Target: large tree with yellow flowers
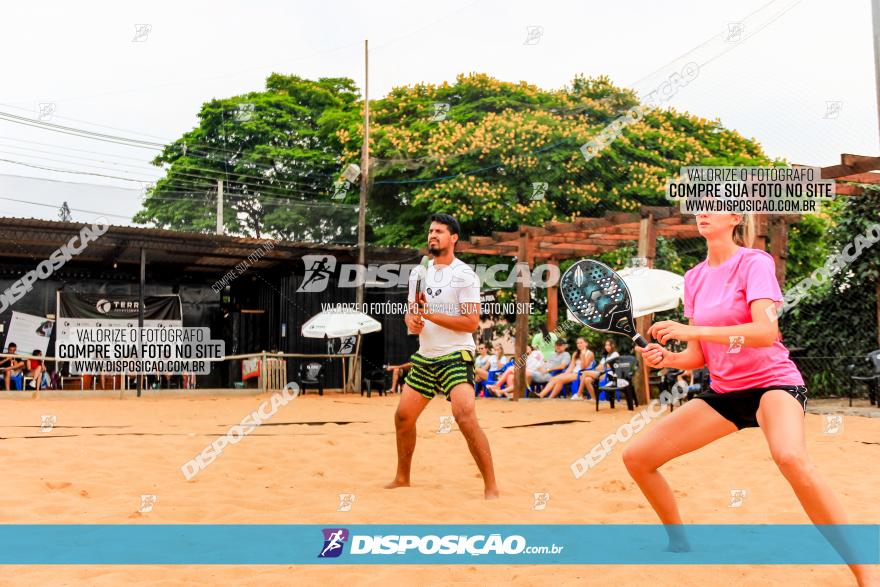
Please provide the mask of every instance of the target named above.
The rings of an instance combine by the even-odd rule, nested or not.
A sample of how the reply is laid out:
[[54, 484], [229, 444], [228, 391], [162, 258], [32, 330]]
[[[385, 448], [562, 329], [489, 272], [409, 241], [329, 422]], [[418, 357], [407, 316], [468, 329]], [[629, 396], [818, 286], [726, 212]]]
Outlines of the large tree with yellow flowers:
[[[682, 165], [759, 165], [771, 163], [758, 144], [714, 121], [671, 110], [651, 109], [642, 119], [626, 126], [617, 138], [588, 161], [579, 148], [640, 102], [631, 91], [614, 86], [608, 78], [575, 78], [570, 85], [558, 90], [545, 90], [524, 82], [503, 82], [482, 74], [459, 75], [454, 84], [423, 84], [395, 88], [384, 98], [371, 103], [371, 179], [369, 209], [370, 242], [388, 245], [423, 244], [426, 219], [430, 212], [448, 212], [458, 217], [467, 235], [489, 234], [493, 230], [512, 230], [519, 224], [540, 225], [547, 221], [602, 214], [608, 210], [634, 210], [641, 204], [663, 205], [666, 179], [676, 175]], [[354, 123], [336, 133], [344, 146], [343, 161], [359, 164], [363, 125]], [[351, 189], [345, 202], [357, 202], [357, 192]]]

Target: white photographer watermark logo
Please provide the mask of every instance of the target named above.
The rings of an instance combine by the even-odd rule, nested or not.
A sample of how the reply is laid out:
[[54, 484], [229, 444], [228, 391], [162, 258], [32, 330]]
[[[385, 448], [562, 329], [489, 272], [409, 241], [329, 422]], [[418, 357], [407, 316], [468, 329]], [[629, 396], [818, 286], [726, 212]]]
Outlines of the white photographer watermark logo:
[[546, 492], [535, 492], [533, 495], [534, 500], [531, 509], [537, 511], [541, 511], [545, 510], [550, 499], [550, 494]]
[[[0, 313], [5, 311], [16, 302], [33, 290], [34, 284], [38, 279], [45, 280], [50, 277], [74, 256], [81, 254], [91, 242], [95, 241], [109, 230], [110, 225], [106, 218], [100, 217], [90, 226], [83, 227], [77, 235], [73, 237], [64, 245], [52, 253], [49, 258], [38, 264], [36, 268], [28, 272], [21, 278], [12, 283], [0, 296]], [[78, 239], [79, 243], [75, 244]]]
[[135, 24], [135, 35], [131, 42], [146, 42], [152, 30], [151, 24]]
[[347, 493], [342, 494], [338, 494], [339, 500], [339, 504], [336, 511], [341, 512], [347, 512], [351, 510], [356, 499], [355, 494]]
[[45, 121], [47, 122], [51, 120], [57, 108], [55, 103], [51, 102], [40, 102], [37, 106], [37, 119], [41, 121]]
[[234, 115], [234, 119], [239, 122], [246, 122], [252, 120], [253, 118], [255, 106], [253, 103], [248, 102], [244, 102], [237, 105], [235, 111]]
[[744, 23], [740, 22], [734, 23], [728, 23], [728, 33], [726, 38], [726, 42], [731, 43], [739, 43], [743, 39], [743, 35], [745, 27]]
[[661, 392], [659, 400], [652, 400], [649, 406], [634, 415], [629, 421], [624, 423], [613, 433], [609, 434], [598, 443], [582, 457], [569, 465], [576, 480], [582, 478], [590, 468], [594, 468], [611, 453], [615, 444], [626, 442], [645, 427], [654, 419], [658, 418], [665, 413], [664, 407], [684, 397], [677, 388], [671, 392], [665, 391]]
[[448, 103], [433, 103], [433, 113], [430, 119], [431, 122], [440, 122], [445, 120], [450, 110], [451, 105]]
[[540, 25], [531, 25], [527, 27], [527, 34], [525, 42], [522, 44], [527, 45], [534, 45], [538, 44], [543, 36], [544, 31], [544, 27]]
[[152, 512], [154, 506], [157, 500], [157, 496], [152, 494], [145, 494], [140, 496], [141, 500], [141, 504], [139, 508], [139, 513], [147, 513]]
[[[333, 255], [304, 255], [302, 259], [305, 269], [303, 279], [296, 291], [300, 293], [316, 293], [325, 291], [334, 276], [338, 275], [334, 285], [339, 288], [355, 288], [363, 285], [373, 288], [407, 287], [410, 281], [424, 275], [424, 268], [416, 264], [402, 264], [394, 263], [364, 266], [357, 264], [339, 264]], [[522, 264], [511, 265], [499, 263], [490, 266], [462, 264], [450, 270], [428, 272], [426, 286], [431, 288], [456, 287], [471, 285], [474, 273], [483, 287], [504, 288], [512, 287], [521, 282], [531, 287], [547, 288], [558, 285], [561, 272], [557, 265], [547, 263], [536, 265], [532, 270]]]
[[695, 80], [699, 76], [700, 66], [695, 62], [688, 62], [680, 71], [672, 74], [655, 89], [647, 94], [644, 104], [640, 104], [631, 108], [623, 115], [617, 118], [601, 130], [589, 141], [580, 147], [580, 151], [587, 162], [598, 155], [605, 148], [616, 140], [627, 126], [643, 119], [650, 109], [648, 104], [659, 98], [660, 102], [668, 101], [683, 87]]
[[729, 508], [738, 508], [742, 507], [746, 497], [747, 493], [747, 489], [730, 489], [730, 497], [728, 505]]
[[536, 201], [542, 201], [545, 199], [546, 193], [548, 189], [548, 182], [532, 182], [532, 194], [529, 200]]
[[826, 110], [822, 118], [825, 119], [837, 119], [839, 116], [842, 109], [842, 101], [826, 101]]
[[214, 283], [211, 287], [214, 292], [218, 293], [238, 277], [240, 276], [264, 256], [279, 243], [275, 240], [271, 240], [262, 245], [254, 251], [244, 260], [238, 263], [236, 267], [226, 273], [221, 279]]
[[291, 382], [282, 390], [273, 394], [269, 399], [260, 404], [258, 409], [245, 416], [239, 424], [233, 426], [222, 436], [211, 443], [192, 459], [185, 463], [181, 468], [182, 473], [187, 481], [191, 480], [221, 455], [227, 445], [235, 445], [265, 421], [273, 417], [281, 407], [285, 406], [299, 395], [300, 389], [296, 382]]
[[843, 415], [837, 414], [824, 414], [824, 421], [823, 434], [830, 435], [839, 434], [843, 432], [844, 426], [844, 420]]
[[57, 417], [54, 415], [42, 415], [41, 418], [40, 431], [43, 433], [47, 433], [52, 431], [57, 422]]
[[439, 417], [439, 427], [436, 433], [439, 434], [447, 434], [451, 432], [455, 421], [453, 416], [445, 415]]
[[733, 354], [741, 353], [740, 352], [744, 345], [744, 336], [737, 336], [729, 336], [729, 347], [726, 353]]

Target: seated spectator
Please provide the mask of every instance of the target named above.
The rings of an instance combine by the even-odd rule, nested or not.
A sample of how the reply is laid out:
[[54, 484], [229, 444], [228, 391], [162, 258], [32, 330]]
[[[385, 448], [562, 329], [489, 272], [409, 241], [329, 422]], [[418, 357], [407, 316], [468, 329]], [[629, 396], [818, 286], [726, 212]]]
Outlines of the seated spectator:
[[403, 385], [403, 379], [404, 373], [412, 367], [412, 363], [410, 362], [398, 365], [388, 365], [385, 370], [392, 373], [392, 380], [391, 389], [393, 392], [400, 393]]
[[586, 341], [583, 337], [578, 337], [576, 344], [578, 349], [575, 353], [566, 371], [550, 378], [542, 391], [535, 396], [538, 397], [548, 397], [552, 398], [557, 396], [565, 386], [579, 377], [581, 371], [586, 369], [592, 365], [594, 358], [594, 353], [590, 350]]
[[[26, 361], [27, 365], [27, 376], [33, 379], [36, 390], [41, 390], [43, 375], [45, 372], [45, 364], [43, 360], [39, 359], [29, 359]], [[34, 357], [38, 357], [42, 355], [42, 351], [35, 349], [32, 354]]]
[[489, 376], [489, 371], [497, 370], [504, 366], [508, 361], [504, 354], [503, 348], [500, 342], [495, 342], [493, 345], [493, 353], [484, 360], [484, 366], [481, 368], [477, 368], [475, 359], [475, 382], [487, 381]]
[[[25, 361], [15, 357], [8, 357], [0, 360], [0, 367], [4, 374], [6, 391], [10, 390], [11, 379], [18, 376], [25, 367]], [[17, 353], [17, 344], [10, 342], [6, 352], [13, 355]]]
[[594, 383], [605, 373], [610, 370], [610, 362], [620, 356], [616, 349], [616, 346], [613, 340], [609, 338], [604, 341], [604, 351], [601, 359], [594, 370], [585, 370], [581, 375], [581, 383], [579, 391], [572, 399], [584, 399], [581, 397], [575, 397], [580, 394], [580, 390], [586, 390], [590, 399], [595, 392], [594, 387]]
[[[498, 397], [511, 397], [510, 388], [514, 385], [515, 373], [515, 366], [511, 365], [502, 374], [499, 378], [496, 384], [488, 385], [487, 388], [492, 394]], [[529, 343], [526, 347], [527, 356], [525, 365], [526, 369], [526, 386], [531, 385], [532, 378], [543, 363], [543, 355], [540, 350], [534, 349]]]
[[543, 384], [548, 382], [553, 371], [564, 371], [571, 361], [571, 355], [566, 349], [566, 341], [562, 339], [558, 339], [554, 341], [555, 352], [545, 359], [542, 365], [538, 367], [532, 377], [532, 381]]
[[484, 343], [479, 343], [477, 346], [477, 355], [474, 362], [474, 368], [475, 382], [478, 383], [481, 381], [485, 380], [488, 374], [490, 357], [488, 353], [488, 346]]

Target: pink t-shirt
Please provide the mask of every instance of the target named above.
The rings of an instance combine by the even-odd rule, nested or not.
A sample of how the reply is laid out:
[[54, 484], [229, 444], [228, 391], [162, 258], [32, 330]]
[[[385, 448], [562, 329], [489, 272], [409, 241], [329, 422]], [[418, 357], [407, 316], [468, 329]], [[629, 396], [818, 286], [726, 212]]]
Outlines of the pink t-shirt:
[[[684, 284], [684, 313], [697, 326], [728, 326], [753, 322], [749, 303], [758, 299], [770, 299], [776, 302], [782, 302], [782, 295], [775, 273], [775, 266], [772, 256], [761, 250], [741, 247], [728, 260], [712, 268], [705, 260], [686, 272]], [[789, 353], [779, 337], [770, 347], [742, 347], [730, 349], [732, 345], [703, 341], [699, 342], [709, 370], [712, 389], [719, 393], [776, 385], [805, 385], [796, 365], [789, 359]]]

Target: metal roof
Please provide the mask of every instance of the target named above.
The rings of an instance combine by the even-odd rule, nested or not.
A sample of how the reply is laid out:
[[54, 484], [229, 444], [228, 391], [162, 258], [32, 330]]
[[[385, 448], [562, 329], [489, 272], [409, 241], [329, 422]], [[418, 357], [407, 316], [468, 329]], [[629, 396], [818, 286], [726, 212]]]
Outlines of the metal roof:
[[[257, 251], [263, 254], [249, 264], [257, 269], [271, 269], [293, 263], [308, 254], [332, 254], [343, 262], [356, 262], [358, 250], [356, 246], [299, 242], [293, 242], [137, 227], [111, 225], [107, 232], [93, 242], [74, 259], [78, 262], [103, 264], [138, 265], [140, 261], [140, 248], [145, 248], [148, 265], [160, 264], [175, 267], [187, 272], [225, 273]], [[0, 217], [0, 259], [40, 262], [47, 259], [57, 249], [66, 244], [88, 224], [23, 218]], [[417, 249], [367, 246], [366, 263], [407, 262], [418, 259]], [[271, 248], [264, 245], [275, 242]]]

